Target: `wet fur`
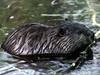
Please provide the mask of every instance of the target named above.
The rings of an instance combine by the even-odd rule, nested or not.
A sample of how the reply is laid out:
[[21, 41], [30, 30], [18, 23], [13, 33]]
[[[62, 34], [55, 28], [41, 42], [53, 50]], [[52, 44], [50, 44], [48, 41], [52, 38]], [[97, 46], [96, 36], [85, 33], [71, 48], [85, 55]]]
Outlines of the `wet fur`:
[[[2, 45], [2, 48], [9, 53], [16, 57], [20, 57], [30, 59], [30, 60], [32, 59], [51, 58], [53, 59], [57, 57], [63, 57], [67, 59], [74, 59], [80, 56], [80, 52], [84, 51], [87, 46], [93, 42], [94, 36], [93, 32], [88, 29], [88, 28], [83, 25], [76, 23], [66, 22], [62, 22], [55, 26], [47, 26], [42, 24], [36, 23], [30, 23], [19, 27], [14, 30], [9, 34], [7, 38]], [[92, 52], [90, 55], [92, 56]]]

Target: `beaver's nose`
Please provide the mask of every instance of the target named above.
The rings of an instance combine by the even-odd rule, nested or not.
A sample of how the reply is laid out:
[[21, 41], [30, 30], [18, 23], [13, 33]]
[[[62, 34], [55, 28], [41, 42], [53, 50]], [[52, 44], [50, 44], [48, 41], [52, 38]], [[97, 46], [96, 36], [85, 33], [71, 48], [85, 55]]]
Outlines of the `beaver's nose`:
[[94, 33], [92, 33], [91, 38], [92, 39], [94, 40]]
[[90, 31], [88, 36], [91, 43], [92, 41], [93, 43], [94, 37], [94, 33], [91, 31]]

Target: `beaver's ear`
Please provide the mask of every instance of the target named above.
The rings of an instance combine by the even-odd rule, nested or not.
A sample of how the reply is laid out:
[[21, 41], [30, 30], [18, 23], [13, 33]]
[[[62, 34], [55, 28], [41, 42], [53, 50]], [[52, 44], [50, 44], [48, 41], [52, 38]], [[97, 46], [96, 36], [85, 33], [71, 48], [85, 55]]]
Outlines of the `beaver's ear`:
[[59, 28], [58, 31], [57, 36], [62, 37], [66, 34], [66, 30], [63, 28]]

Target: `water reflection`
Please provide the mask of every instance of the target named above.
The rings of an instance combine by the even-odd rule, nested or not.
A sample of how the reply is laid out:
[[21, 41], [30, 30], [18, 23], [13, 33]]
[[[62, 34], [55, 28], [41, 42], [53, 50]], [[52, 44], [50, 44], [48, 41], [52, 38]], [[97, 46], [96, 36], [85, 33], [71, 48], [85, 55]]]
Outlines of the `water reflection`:
[[[67, 18], [76, 22], [82, 23], [86, 25], [88, 26], [86, 27], [91, 27], [91, 31], [92, 30], [95, 32], [99, 30], [100, 29], [99, 27], [95, 27], [95, 28], [91, 25], [92, 23], [91, 16], [94, 15], [90, 12], [89, 7], [94, 10], [95, 10], [96, 13], [100, 13], [99, 7], [94, 7], [93, 5], [96, 4], [99, 6], [98, 4], [100, 4], [99, 2], [100, 2], [99, 0], [78, 0], [0, 0], [0, 42], [1, 44], [4, 38], [4, 37], [8, 35], [8, 32], [18, 25], [28, 22], [38, 22], [46, 24], [53, 25], [58, 21]], [[68, 61], [62, 61], [65, 63], [63, 63], [59, 61], [52, 61], [46, 62], [48, 61], [41, 62], [37, 62], [33, 63], [30, 65], [28, 65], [25, 61], [21, 61], [17, 59], [11, 58], [13, 57], [6, 53], [1, 50], [0, 51], [0, 75], [37, 75], [66, 75], [66, 70], [68, 67], [69, 66]], [[100, 73], [100, 42], [98, 42], [97, 41], [96, 46], [92, 47], [92, 49], [94, 53], [94, 59], [90, 61], [87, 61], [81, 68], [74, 71], [69, 74], [70, 75], [99, 75]], [[87, 1], [92, 3], [92, 6], [91, 4], [89, 4], [87, 5]], [[97, 19], [98, 20], [100, 19], [99, 15]], [[88, 7], [88, 6], [89, 5], [91, 6]], [[98, 3], [95, 3], [96, 2]]]

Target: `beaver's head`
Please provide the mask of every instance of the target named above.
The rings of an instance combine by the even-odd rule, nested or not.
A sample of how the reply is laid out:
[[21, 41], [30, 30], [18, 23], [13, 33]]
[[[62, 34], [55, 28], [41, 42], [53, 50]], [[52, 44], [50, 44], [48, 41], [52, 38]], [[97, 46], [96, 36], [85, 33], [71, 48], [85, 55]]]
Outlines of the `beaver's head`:
[[[77, 35], [80, 38], [88, 41], [83, 41], [87, 43], [90, 43], [93, 42], [94, 39], [94, 34], [93, 31], [89, 30], [85, 25], [82, 24], [79, 24], [80, 23], [62, 22], [62, 23], [60, 23], [60, 25], [59, 25], [59, 29], [58, 29], [58, 36], [64, 36], [67, 37], [67, 36], [71, 36], [74, 37], [73, 39], [75, 40], [75, 39], [77, 39], [76, 41], [78, 41]], [[76, 36], [76, 37], [75, 36]], [[82, 41], [82, 40], [81, 41]]]

